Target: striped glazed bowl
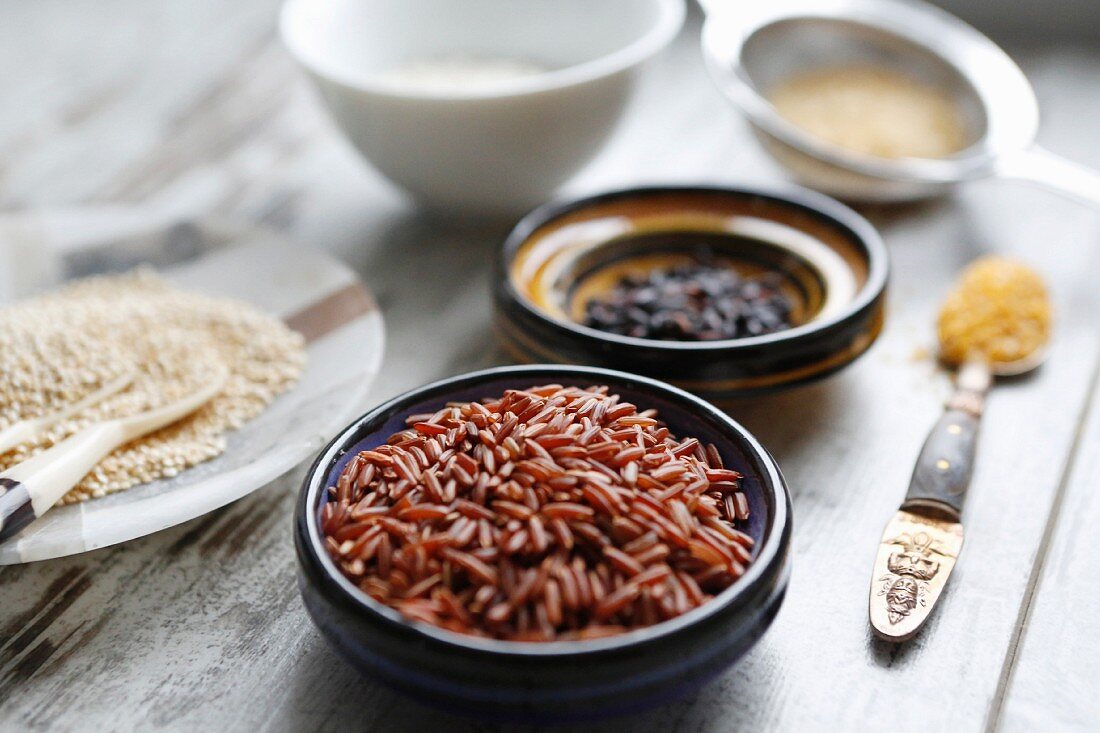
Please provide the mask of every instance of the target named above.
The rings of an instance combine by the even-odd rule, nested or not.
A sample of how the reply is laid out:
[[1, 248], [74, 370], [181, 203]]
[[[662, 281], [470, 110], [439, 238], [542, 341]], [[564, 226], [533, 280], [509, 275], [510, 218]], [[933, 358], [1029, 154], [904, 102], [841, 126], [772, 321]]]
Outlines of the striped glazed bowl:
[[[522, 219], [506, 240], [499, 259], [494, 294], [496, 331], [505, 349], [517, 362], [584, 364], [631, 371], [664, 380], [721, 405], [739, 397], [778, 390], [822, 378], [846, 366], [867, 351], [880, 333], [884, 321], [888, 260], [885, 248], [875, 229], [857, 213], [828, 197], [800, 188], [653, 187], [624, 190], [543, 206]], [[800, 316], [792, 329], [760, 336], [720, 341], [678, 342], [620, 336], [581, 325], [586, 297], [593, 292], [592, 281], [611, 282], [605, 272], [645, 258], [689, 256], [702, 251], [748, 267], [778, 273]]]

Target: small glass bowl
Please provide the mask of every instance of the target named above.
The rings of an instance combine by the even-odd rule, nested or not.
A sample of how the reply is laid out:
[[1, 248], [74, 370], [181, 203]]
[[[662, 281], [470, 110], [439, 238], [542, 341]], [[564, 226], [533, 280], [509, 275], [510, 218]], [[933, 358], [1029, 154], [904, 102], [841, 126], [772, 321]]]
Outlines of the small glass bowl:
[[[877, 338], [883, 323], [889, 257], [876, 230], [856, 212], [824, 196], [799, 188], [650, 187], [618, 191], [541, 207], [523, 219], [506, 240], [498, 266], [495, 290], [495, 326], [505, 349], [518, 361], [584, 364], [626, 370], [665, 380], [717, 403], [800, 384], [829, 375], [861, 356]], [[792, 305], [792, 328], [759, 336], [713, 341], [669, 341], [617, 335], [582, 325], [586, 303], [614, 286], [622, 276], [701, 259], [728, 265], [743, 274], [773, 272]]]

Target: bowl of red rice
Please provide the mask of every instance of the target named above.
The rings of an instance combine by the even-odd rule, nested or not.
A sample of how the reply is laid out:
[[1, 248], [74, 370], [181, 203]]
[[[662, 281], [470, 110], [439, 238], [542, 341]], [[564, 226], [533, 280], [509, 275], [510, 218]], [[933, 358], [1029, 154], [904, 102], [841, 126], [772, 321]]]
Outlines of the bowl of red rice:
[[340, 656], [361, 672], [423, 701], [481, 719], [564, 723], [632, 712], [684, 696], [725, 670], [761, 637], [781, 605], [788, 578], [791, 512], [788, 492], [776, 462], [757, 440], [727, 414], [693, 395], [656, 380], [604, 369], [560, 365], [492, 368], [431, 384], [388, 401], [355, 421], [323, 450], [306, 477], [297, 505], [295, 529], [300, 591], [309, 614]]

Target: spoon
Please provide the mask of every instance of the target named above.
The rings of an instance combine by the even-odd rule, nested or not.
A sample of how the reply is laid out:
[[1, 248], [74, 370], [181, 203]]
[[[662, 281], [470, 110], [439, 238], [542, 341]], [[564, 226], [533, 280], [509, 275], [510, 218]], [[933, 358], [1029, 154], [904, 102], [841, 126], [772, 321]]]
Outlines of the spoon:
[[[951, 14], [919, 0], [775, 0], [765, 3], [703, 0], [708, 13], [701, 40], [708, 69], [719, 87], [744, 112], [767, 151], [809, 186], [850, 200], [893, 202], [938, 196], [961, 182], [997, 177], [1030, 182], [1100, 208], [1100, 174], [1047, 152], [1035, 144], [1039, 118], [1038, 103], [1026, 77], [1006, 53], [984, 35]], [[889, 159], [850, 151], [813, 136], [781, 117], [765, 96], [775, 84], [803, 70], [842, 66], [872, 66], [899, 72], [944, 90], [954, 99], [970, 130], [970, 145], [951, 157]]]
[[228, 370], [223, 370], [199, 389], [176, 401], [155, 409], [125, 418], [109, 420], [91, 425], [52, 447], [0, 473], [0, 542], [5, 541], [42, 516], [65, 494], [80, 482], [98, 462], [122, 445], [176, 422], [200, 408], [221, 392], [228, 376]]
[[76, 403], [44, 416], [19, 421], [0, 431], [0, 455], [22, 443], [30, 440], [57, 424], [82, 411], [99, 403], [125, 389], [133, 381], [133, 373], [127, 373], [105, 385]]
[[[993, 349], [972, 348], [957, 372], [955, 389], [921, 449], [906, 497], [883, 533], [873, 571], [868, 613], [873, 632], [885, 641], [903, 642], [917, 633], [933, 609], [957, 561], [963, 542], [962, 512], [976, 457], [978, 432], [986, 395], [995, 377], [1019, 376], [1037, 368], [1047, 357], [1045, 322], [1038, 331], [1043, 339], [1028, 352], [1000, 362], [984, 355]], [[975, 283], [977, 268], [1000, 276], [998, 298], [1047, 297], [1036, 276], [1020, 265], [997, 260], [987, 260], [971, 266], [963, 278], [960, 291], [981, 286]], [[966, 319], [979, 310], [975, 305], [980, 294], [971, 294], [970, 300], [947, 301], [941, 314], [941, 358], [957, 352], [959, 343], [946, 339], [943, 320], [952, 315]], [[1008, 336], [1019, 338], [1026, 328], [1024, 308], [1003, 307], [998, 313], [1009, 313], [1015, 321], [997, 323]]]

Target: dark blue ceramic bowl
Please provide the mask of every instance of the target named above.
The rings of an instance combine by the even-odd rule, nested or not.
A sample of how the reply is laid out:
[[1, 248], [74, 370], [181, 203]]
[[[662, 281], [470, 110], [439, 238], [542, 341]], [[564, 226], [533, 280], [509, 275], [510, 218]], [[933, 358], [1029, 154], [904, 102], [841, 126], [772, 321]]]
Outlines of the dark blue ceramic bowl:
[[[358, 419], [324, 449], [307, 476], [296, 509], [295, 531], [300, 587], [307, 610], [338, 653], [359, 670], [426, 703], [486, 719], [543, 722], [587, 720], [640, 710], [686, 695], [719, 674], [756, 643], [777, 613], [787, 585], [791, 521], [790, 498], [775, 460], [741, 425], [705, 401], [658, 381], [605, 369], [561, 366], [495, 367], [435, 383], [391, 400]], [[505, 642], [462, 635], [408, 620], [364, 594], [340, 574], [323, 548], [318, 516], [336, 476], [352, 455], [383, 443], [386, 437], [403, 428], [405, 415], [434, 411], [450, 401], [478, 399], [498, 395], [508, 388], [524, 388], [549, 382], [585, 386], [604, 384], [643, 409], [654, 408], [675, 434], [694, 436], [718, 446], [726, 465], [740, 471], [752, 513], [747, 531], [756, 539], [755, 556], [745, 575], [713, 600], [683, 616], [643, 629], [599, 640], [540, 643]]]

